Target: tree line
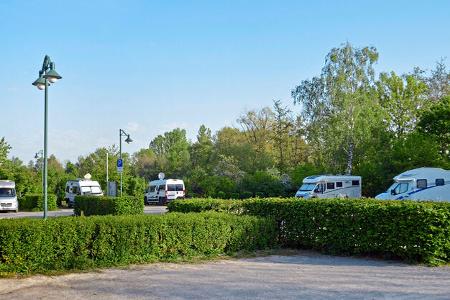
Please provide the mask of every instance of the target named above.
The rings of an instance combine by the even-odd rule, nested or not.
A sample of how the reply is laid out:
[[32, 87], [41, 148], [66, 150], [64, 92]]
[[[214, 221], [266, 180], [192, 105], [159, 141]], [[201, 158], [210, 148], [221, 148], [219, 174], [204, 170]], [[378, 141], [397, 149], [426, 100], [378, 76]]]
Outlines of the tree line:
[[[124, 194], [142, 195], [149, 180], [156, 178], [159, 172], [164, 172], [167, 178], [181, 178], [185, 180], [189, 196], [239, 198], [277, 196], [292, 196], [305, 176], [322, 173], [359, 175], [363, 177], [363, 195], [373, 196], [387, 188], [390, 184], [392, 177], [408, 169], [424, 166], [450, 168], [450, 74], [443, 60], [439, 61], [429, 73], [417, 67], [407, 74], [397, 74], [393, 71], [376, 74], [374, 67], [380, 57], [375, 47], [358, 48], [346, 43], [330, 51], [326, 57], [323, 68], [316, 76], [302, 81], [292, 91], [293, 111], [279, 100], [274, 100], [272, 106], [248, 111], [237, 117], [237, 127], [224, 127], [214, 133], [204, 125], [200, 126], [195, 141], [189, 141], [185, 130], [178, 128], [160, 135], [151, 140], [148, 147], [132, 154], [124, 153]], [[63, 198], [65, 181], [89, 174], [106, 187], [106, 155], [109, 155], [110, 180], [119, 181], [119, 175], [115, 170], [115, 162], [118, 157], [118, 147], [114, 146], [101, 148], [86, 156], [80, 156], [76, 162], [66, 162], [64, 166], [54, 155], [49, 157], [49, 190]], [[10, 146], [3, 137], [0, 141], [0, 179], [15, 179], [20, 193], [41, 192], [41, 160], [30, 161], [26, 166], [17, 158], [8, 159]]]

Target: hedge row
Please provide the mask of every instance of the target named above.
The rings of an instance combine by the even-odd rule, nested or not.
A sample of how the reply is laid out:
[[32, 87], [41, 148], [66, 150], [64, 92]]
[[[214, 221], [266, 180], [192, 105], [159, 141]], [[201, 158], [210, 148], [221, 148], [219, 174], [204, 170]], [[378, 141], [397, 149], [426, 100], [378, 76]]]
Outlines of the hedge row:
[[122, 216], [67, 217], [53, 218], [47, 220], [35, 219], [24, 219], [0, 220], [0, 274], [19, 273], [23, 274], [45, 272], [52, 270], [82, 269], [96, 267], [103, 267], [133, 263], [149, 262], [203, 256], [214, 256], [224, 253], [231, 253], [242, 250], [264, 249], [275, 245], [277, 236], [274, 221], [264, 218], [207, 212], [199, 214], [181, 214]]
[[74, 213], [78, 216], [82, 215], [86, 216], [97, 215], [130, 215], [143, 214], [144, 208], [144, 203], [142, 197], [125, 196], [121, 197], [87, 196], [76, 196], [75, 200], [74, 209]]
[[402, 201], [382, 201], [371, 199], [344, 200], [340, 199], [324, 199], [312, 200], [268, 198], [269, 199], [229, 200], [197, 199], [171, 202], [168, 207], [170, 212], [199, 212], [208, 210], [251, 215], [263, 217], [271, 217], [277, 221], [281, 246], [287, 247], [310, 248], [329, 253], [348, 255], [374, 255], [386, 257], [399, 258], [413, 262], [424, 262], [430, 264], [450, 262], [450, 203], [441, 203]]
[[[44, 198], [43, 194], [27, 194], [20, 198], [19, 201], [19, 210], [26, 211], [43, 211], [44, 209]], [[48, 210], [56, 210], [57, 208], [57, 199], [56, 195], [52, 194], [48, 194], [47, 201], [47, 206]]]

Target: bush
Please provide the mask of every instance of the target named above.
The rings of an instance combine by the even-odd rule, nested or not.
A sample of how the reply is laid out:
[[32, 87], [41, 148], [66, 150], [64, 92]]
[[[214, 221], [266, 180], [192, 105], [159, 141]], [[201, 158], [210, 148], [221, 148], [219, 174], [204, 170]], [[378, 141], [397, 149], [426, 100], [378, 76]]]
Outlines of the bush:
[[[19, 199], [19, 209], [23, 211], [43, 211], [44, 209], [44, 198], [43, 194], [26, 194], [25, 196]], [[47, 201], [47, 209], [50, 210], [56, 210], [57, 208], [57, 199], [56, 195], [52, 194], [48, 194]]]
[[224, 253], [233, 253], [240, 250], [254, 250], [275, 246], [277, 236], [274, 221], [264, 218], [207, 212], [199, 214], [182, 214], [119, 216], [68, 217], [52, 218], [46, 220], [36, 219], [0, 219], [0, 273], [21, 273], [25, 274], [61, 270], [77, 269], [169, 260], [202, 256], [214, 256]]
[[347, 255], [380, 255], [385, 257], [400, 258], [408, 261], [423, 262], [431, 264], [437, 264], [450, 261], [450, 203], [441, 203], [402, 201], [381, 201], [370, 199], [343, 200], [339, 199], [321, 199], [313, 200], [268, 198], [236, 201], [230, 200], [195, 199], [182, 201], [175, 201], [169, 204], [169, 211], [187, 212], [192, 211], [198, 212], [208, 210], [273, 218], [277, 221], [281, 246], [287, 247], [310, 248], [329, 253]]
[[78, 216], [82, 215], [86, 216], [97, 215], [128, 215], [143, 214], [144, 207], [144, 203], [141, 197], [128, 196], [118, 197], [80, 196], [76, 196], [75, 200], [74, 209], [74, 213]]

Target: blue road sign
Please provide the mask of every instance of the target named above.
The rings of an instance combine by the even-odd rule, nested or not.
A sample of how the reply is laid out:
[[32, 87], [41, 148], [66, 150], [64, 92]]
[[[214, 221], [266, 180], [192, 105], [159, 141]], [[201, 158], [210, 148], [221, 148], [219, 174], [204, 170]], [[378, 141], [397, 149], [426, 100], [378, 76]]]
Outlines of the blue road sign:
[[123, 161], [122, 159], [118, 159], [117, 162], [117, 170], [120, 174], [123, 170]]

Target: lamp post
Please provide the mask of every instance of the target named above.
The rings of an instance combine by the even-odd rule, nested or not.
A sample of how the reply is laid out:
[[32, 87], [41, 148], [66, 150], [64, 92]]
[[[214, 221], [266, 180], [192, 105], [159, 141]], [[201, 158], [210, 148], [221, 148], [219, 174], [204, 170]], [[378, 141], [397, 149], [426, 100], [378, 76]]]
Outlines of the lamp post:
[[[43, 163], [43, 150], [39, 150], [35, 155], [34, 157], [39, 163], [39, 167], [41, 170], [41, 175], [42, 179], [41, 184], [42, 184], [42, 188], [44, 188], [44, 180]], [[39, 160], [39, 159], [41, 159], [40, 163]]]
[[62, 78], [56, 71], [54, 62], [51, 61], [50, 57], [46, 55], [41, 69], [39, 72], [39, 77], [32, 84], [40, 90], [45, 90], [44, 118], [44, 135], [43, 168], [43, 174], [44, 178], [43, 182], [44, 196], [44, 219], [48, 218], [47, 217], [47, 205], [48, 191], [47, 178], [48, 174], [47, 161], [48, 154], [47, 147], [48, 118], [48, 88], [50, 83], [54, 83], [58, 80]]
[[[133, 141], [130, 137], [131, 136], [124, 131], [125, 130], [119, 129], [119, 141], [120, 139], [119, 148], [119, 158], [122, 159], [122, 136], [126, 136], [125, 142], [129, 144], [130, 143]], [[120, 196], [122, 196], [122, 188], [123, 184], [122, 183], [123, 179], [122, 172], [120, 172]]]

